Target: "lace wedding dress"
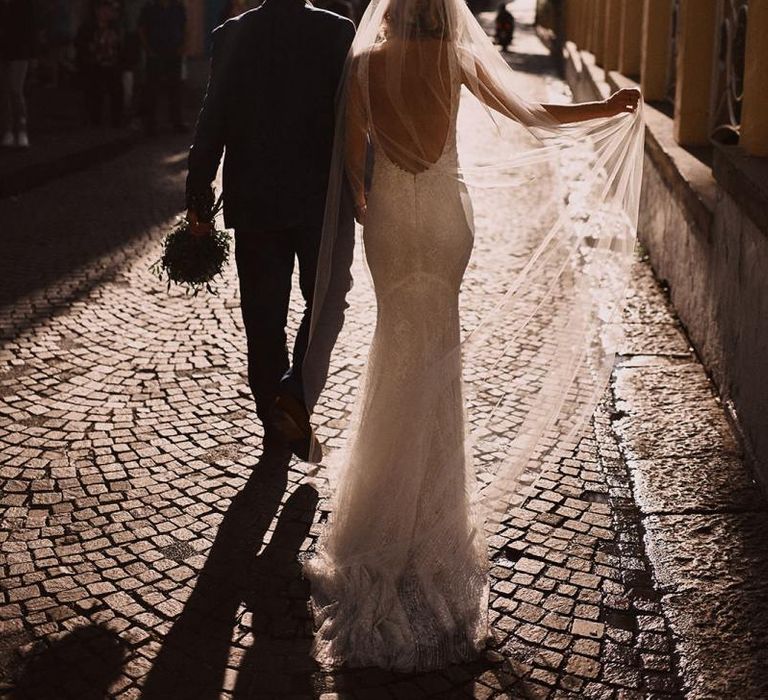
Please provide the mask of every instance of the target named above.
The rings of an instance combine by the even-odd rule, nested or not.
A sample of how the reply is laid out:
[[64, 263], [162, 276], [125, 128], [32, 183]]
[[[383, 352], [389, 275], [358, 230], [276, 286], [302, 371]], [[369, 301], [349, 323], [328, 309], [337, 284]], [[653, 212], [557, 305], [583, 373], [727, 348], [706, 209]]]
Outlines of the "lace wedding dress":
[[306, 564], [319, 624], [316, 649], [324, 662], [345, 661], [351, 665], [377, 665], [395, 669], [434, 668], [471, 658], [483, 644], [487, 633], [488, 569], [485, 539], [470, 500], [474, 489], [471, 456], [465, 448], [465, 427], [459, 347], [459, 290], [472, 248], [473, 234], [468, 218], [466, 190], [456, 179], [456, 117], [460, 84], [455, 85], [445, 147], [434, 165], [415, 174], [392, 161], [380, 143], [374, 143], [374, 166], [363, 239], [377, 300], [377, 322], [357, 411], [356, 429], [343, 455], [343, 475], [334, 502], [334, 523], [323, 536], [318, 554]]
[[[351, 228], [345, 225], [351, 199], [364, 217], [363, 244], [377, 302], [376, 326], [344, 449], [333, 456], [331, 517], [303, 571], [310, 580], [316, 632], [314, 655], [324, 665], [376, 666], [404, 671], [433, 669], [475, 657], [488, 640], [488, 557], [485, 532], [494, 530], [517, 495], [522, 473], [576, 435], [604, 390], [615, 350], [612, 329], [621, 306], [636, 230], [643, 128], [639, 115], [591, 120], [575, 127], [560, 125], [542, 105], [518, 98], [509, 68], [461, 0], [372, 0], [358, 29], [342, 85], [304, 380], [309, 406], [320, 393], [327, 369], [322, 358], [338, 332], [349, 275]], [[548, 206], [516, 221], [509, 249], [499, 249], [497, 272], [488, 271], [484, 317], [466, 341], [460, 334], [459, 294], [473, 245], [474, 225], [467, 183], [512, 189], [527, 186], [542, 168], [556, 173], [573, 150], [577, 170], [544, 198]], [[512, 153], [502, 135], [495, 159], [466, 164], [456, 135], [463, 93], [524, 132], [535, 147]], [[493, 342], [491, 370], [473, 381], [471, 403], [476, 432], [485, 443], [483, 470], [472, 461], [462, 381], [462, 356], [487, 352]], [[505, 263], [523, 257], [517, 268]]]

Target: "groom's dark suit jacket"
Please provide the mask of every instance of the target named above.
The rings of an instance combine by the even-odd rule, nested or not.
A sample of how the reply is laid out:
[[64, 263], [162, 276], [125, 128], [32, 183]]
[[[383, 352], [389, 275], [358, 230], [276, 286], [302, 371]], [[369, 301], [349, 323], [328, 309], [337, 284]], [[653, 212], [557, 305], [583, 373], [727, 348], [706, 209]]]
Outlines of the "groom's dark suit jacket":
[[189, 158], [187, 185], [188, 204], [207, 191], [214, 178], [224, 148], [224, 214], [226, 227], [245, 231], [278, 230], [300, 225], [321, 225], [334, 135], [334, 100], [347, 53], [354, 36], [354, 24], [346, 18], [304, 4], [303, 0], [267, 0], [261, 6], [221, 25], [214, 31], [213, 54], [208, 88]]

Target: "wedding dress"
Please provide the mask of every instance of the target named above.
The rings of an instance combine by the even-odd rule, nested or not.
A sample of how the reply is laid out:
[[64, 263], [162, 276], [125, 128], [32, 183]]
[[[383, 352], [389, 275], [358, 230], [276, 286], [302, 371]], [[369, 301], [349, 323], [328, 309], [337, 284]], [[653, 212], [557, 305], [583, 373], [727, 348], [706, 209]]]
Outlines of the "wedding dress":
[[[311, 345], [341, 306], [335, 296], [345, 274], [343, 210], [365, 190], [364, 254], [376, 294], [376, 325], [345, 447], [333, 457], [331, 518], [304, 570], [310, 581], [317, 632], [313, 654], [324, 665], [376, 666], [404, 671], [438, 668], [475, 657], [488, 640], [488, 556], [485, 532], [501, 521], [532, 462], [540, 465], [554, 437], [571, 436], [594, 406], [614, 349], [607, 331], [619, 307], [634, 238], [637, 188], [638, 128], [634, 122], [588, 124], [567, 134], [567, 141], [462, 167], [456, 134], [463, 86], [506, 117], [546, 138], [566, 133], [539, 107], [511, 97], [463, 0], [374, 0], [365, 15], [353, 47], [343, 90], [313, 312], [313, 326], [304, 373], [308, 393], [318, 392]], [[475, 238], [468, 183], [514, 188], [543, 164], [554, 165], [582, 138], [591, 140], [587, 172], [543, 220], [548, 223], [527, 251], [527, 263], [500, 292], [489, 286], [492, 308], [468, 339], [461, 338], [459, 294]], [[473, 385], [472, 408], [487, 416], [474, 439], [491, 446], [495, 464], [481, 468], [473, 461], [461, 362], [494, 335], [503, 340], [491, 374]], [[539, 335], [534, 356], [517, 342], [521, 334]], [[350, 139], [358, 130], [371, 143], [367, 153]], [[495, 424], [494, 410], [504, 403], [506, 419]]]
[[334, 510], [344, 513], [342, 525], [327, 530], [320, 553], [306, 565], [320, 624], [317, 646], [322, 659], [358, 665], [380, 665], [396, 669], [433, 668], [471, 658], [485, 641], [487, 622], [487, 553], [481, 528], [470, 502], [473, 474], [470, 455], [465, 452], [465, 426], [459, 353], [459, 289], [472, 248], [473, 234], [466, 207], [466, 188], [451, 175], [457, 167], [456, 123], [459, 83], [450, 99], [452, 106], [444, 148], [433, 166], [415, 173], [390, 159], [381, 143], [374, 142], [374, 162], [363, 241], [376, 295], [377, 321], [360, 401], [357, 431], [343, 456], [345, 463]]

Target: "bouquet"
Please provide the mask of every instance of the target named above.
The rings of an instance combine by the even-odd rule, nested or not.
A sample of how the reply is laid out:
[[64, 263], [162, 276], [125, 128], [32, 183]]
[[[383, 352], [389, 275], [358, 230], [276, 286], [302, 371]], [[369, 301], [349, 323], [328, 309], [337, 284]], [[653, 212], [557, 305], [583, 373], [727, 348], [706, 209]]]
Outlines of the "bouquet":
[[[186, 217], [181, 217], [163, 240], [163, 255], [152, 265], [149, 270], [161, 280], [167, 280], [168, 290], [174, 284], [180, 285], [189, 293], [196, 296], [204, 287], [209, 293], [217, 294], [212, 285], [213, 280], [222, 273], [229, 255], [231, 237], [229, 233], [214, 227], [208, 234], [199, 236], [192, 234], [190, 230], [190, 223]], [[212, 192], [209, 201], [197, 210], [200, 221], [213, 221], [222, 208], [222, 196], [215, 201]]]

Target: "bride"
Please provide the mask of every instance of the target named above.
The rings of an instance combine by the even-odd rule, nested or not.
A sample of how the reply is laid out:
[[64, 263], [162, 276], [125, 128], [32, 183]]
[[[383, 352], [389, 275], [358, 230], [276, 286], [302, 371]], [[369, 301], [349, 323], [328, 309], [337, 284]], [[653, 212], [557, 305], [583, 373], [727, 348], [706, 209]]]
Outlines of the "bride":
[[[314, 654], [325, 665], [376, 666], [404, 671], [436, 668], [475, 657], [488, 640], [488, 555], [484, 531], [501, 520], [531, 463], [541, 463], [548, 445], [575, 433], [598, 399], [610, 367], [611, 350], [608, 326], [620, 304], [634, 239], [642, 141], [638, 90], [621, 90], [605, 102], [568, 105], [530, 103], [514, 94], [511, 71], [461, 0], [372, 0], [361, 23], [348, 60], [339, 105], [336, 141], [314, 305], [312, 335], [303, 374], [308, 397], [318, 396], [318, 371], [313, 371], [313, 346], [327, 346], [325, 319], [340, 311], [339, 289], [346, 291], [349, 259], [343, 221], [349, 204], [363, 228], [364, 249], [377, 300], [377, 322], [346, 448], [334, 457], [332, 514], [313, 557], [305, 564], [317, 629]], [[570, 185], [554, 187], [553, 207], [542, 207], [541, 220], [524, 222], [509, 237], [527, 236], [526, 263], [501, 291], [489, 290], [493, 305], [467, 341], [461, 339], [459, 294], [475, 239], [469, 188], [486, 184], [514, 194], [532, 173], [559, 172], [578, 156], [583, 167]], [[495, 114], [500, 128], [513, 123], [534, 137], [531, 147], [464, 164], [456, 131], [461, 105], [473, 99]], [[493, 337], [504, 347], [491, 363], [495, 369], [475, 387], [467, 420], [461, 363]], [[473, 461], [472, 442], [492, 445], [493, 463]], [[507, 422], [494, 423], [494, 408], [503, 407]], [[534, 354], [522, 342], [537, 337]]]

